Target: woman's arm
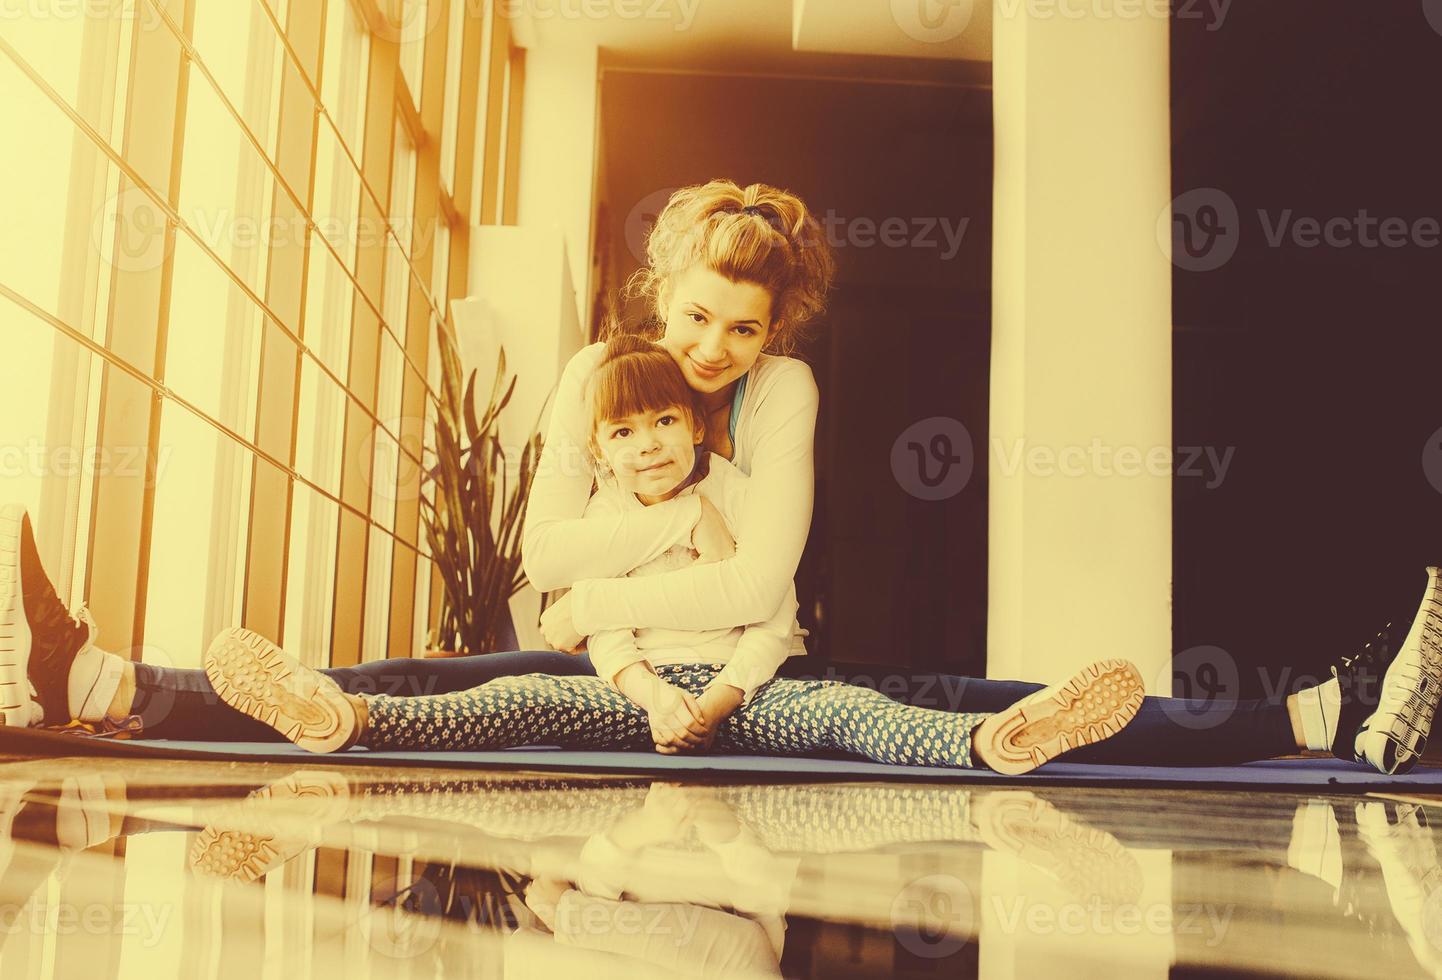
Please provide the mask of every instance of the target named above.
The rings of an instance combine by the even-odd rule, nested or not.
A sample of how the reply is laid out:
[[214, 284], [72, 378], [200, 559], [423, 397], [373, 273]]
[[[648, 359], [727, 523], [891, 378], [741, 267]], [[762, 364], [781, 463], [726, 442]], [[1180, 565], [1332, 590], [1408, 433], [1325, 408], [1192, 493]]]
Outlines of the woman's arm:
[[814, 436], [820, 398], [810, 368], [800, 361], [790, 361], [762, 397], [752, 424], [756, 431], [751, 471], [735, 528], [736, 555], [722, 561], [639, 578], [589, 578], [576, 582], [571, 594], [571, 616], [577, 632], [585, 636], [603, 629], [656, 627], [693, 630], [725, 628], [762, 622], [775, 612], [791, 588], [810, 527], [814, 497]]
[[620, 576], [660, 555], [674, 544], [687, 540], [700, 517], [700, 502], [691, 495], [651, 507], [582, 518], [593, 487], [594, 467], [587, 443], [590, 418], [584, 395], [586, 382], [597, 366], [605, 346], [597, 343], [578, 352], [566, 366], [556, 392], [548, 432], [527, 505], [522, 544], [522, 566], [533, 587], [543, 592], [571, 586], [581, 579], [604, 579]]

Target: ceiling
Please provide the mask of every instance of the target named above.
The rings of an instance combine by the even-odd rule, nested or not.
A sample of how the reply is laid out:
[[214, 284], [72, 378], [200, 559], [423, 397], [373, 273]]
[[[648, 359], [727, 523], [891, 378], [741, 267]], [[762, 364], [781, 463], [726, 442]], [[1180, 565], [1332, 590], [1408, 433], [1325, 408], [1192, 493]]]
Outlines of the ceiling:
[[991, 5], [987, 0], [646, 0], [533, 0], [522, 4], [513, 29], [520, 45], [596, 44], [601, 50], [604, 67], [738, 74], [759, 74], [959, 85], [990, 85]]

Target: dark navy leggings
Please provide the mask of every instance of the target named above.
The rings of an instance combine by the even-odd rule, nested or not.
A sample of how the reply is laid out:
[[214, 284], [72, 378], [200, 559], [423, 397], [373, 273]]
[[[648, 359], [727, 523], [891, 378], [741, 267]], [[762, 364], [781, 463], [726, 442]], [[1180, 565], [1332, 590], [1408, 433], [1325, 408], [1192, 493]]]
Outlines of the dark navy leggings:
[[[1147, 697], [1135, 720], [1117, 736], [1067, 754], [1066, 761], [1134, 765], [1225, 765], [1289, 755], [1297, 751], [1284, 703], [1267, 701], [1215, 701]], [[406, 696], [449, 693], [468, 689], [500, 677], [539, 673], [561, 676], [594, 674], [589, 658], [548, 651], [521, 651], [442, 659], [393, 659], [322, 671], [349, 693]], [[185, 740], [282, 741], [280, 734], [221, 703], [202, 670], [173, 669], [138, 663], [135, 711], [142, 719], [145, 737]], [[830, 667], [823, 673], [808, 673], [805, 658], [793, 658], [782, 668], [783, 675], [803, 679], [840, 680], [874, 688], [903, 703], [958, 712], [997, 712], [1043, 688], [1041, 684], [928, 673], [883, 673], [880, 667]]]

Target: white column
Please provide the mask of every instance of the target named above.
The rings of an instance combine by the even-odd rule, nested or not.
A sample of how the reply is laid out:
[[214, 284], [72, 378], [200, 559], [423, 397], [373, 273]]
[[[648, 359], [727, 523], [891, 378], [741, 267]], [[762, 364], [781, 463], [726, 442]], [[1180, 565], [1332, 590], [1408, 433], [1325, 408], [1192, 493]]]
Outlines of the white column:
[[1128, 657], [1141, 667], [1151, 693], [1170, 694], [1171, 466], [1171, 265], [1156, 232], [1169, 207], [1169, 23], [1149, 5], [1113, 0], [1043, 4], [996, 0], [994, 7], [995, 225], [990, 455], [989, 676], [1054, 682], [1097, 657]]

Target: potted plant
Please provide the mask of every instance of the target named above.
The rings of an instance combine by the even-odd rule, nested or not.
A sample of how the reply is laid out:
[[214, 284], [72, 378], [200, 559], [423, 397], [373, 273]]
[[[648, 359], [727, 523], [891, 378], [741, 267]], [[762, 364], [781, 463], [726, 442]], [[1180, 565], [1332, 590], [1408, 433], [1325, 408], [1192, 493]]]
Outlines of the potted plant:
[[502, 638], [513, 634], [508, 602], [527, 582], [521, 567], [521, 534], [527, 502], [543, 440], [534, 425], [516, 454], [508, 454], [499, 433], [499, 419], [514, 394], [517, 377], [506, 378], [506, 357], [502, 347], [488, 403], [478, 417], [476, 409], [476, 370], [464, 379], [459, 354], [445, 324], [438, 331], [441, 366], [441, 390], [435, 432], [436, 463], [426, 478], [432, 485], [432, 494], [421, 496], [421, 520], [443, 590], [439, 624], [430, 634], [431, 657], [493, 652]]

